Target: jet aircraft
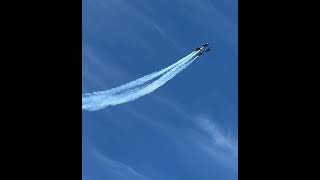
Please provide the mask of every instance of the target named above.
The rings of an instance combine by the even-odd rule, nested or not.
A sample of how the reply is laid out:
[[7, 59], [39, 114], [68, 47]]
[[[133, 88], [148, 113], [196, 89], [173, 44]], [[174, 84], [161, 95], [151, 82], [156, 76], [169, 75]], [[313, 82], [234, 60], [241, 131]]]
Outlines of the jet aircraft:
[[200, 47], [195, 48], [194, 50], [197, 51], [197, 55], [199, 56], [203, 55], [203, 53], [210, 51], [210, 48], [208, 47], [209, 45], [210, 44], [206, 43], [204, 44]]

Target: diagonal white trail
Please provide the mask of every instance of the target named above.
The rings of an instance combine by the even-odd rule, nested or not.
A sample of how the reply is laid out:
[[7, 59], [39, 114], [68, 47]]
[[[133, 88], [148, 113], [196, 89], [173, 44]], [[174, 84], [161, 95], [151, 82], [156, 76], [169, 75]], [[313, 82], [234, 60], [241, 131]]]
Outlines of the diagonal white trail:
[[103, 91], [99, 91], [91, 93], [84, 94], [83, 96], [100, 95], [105, 94], [103, 95], [111, 94], [120, 93], [121, 91], [128, 90], [135, 87], [139, 86], [160, 76], [167, 72], [174, 67], [184, 63], [189, 60], [192, 56], [193, 56], [198, 52], [193, 51], [193, 52], [189, 54], [175, 63], [165, 68], [158, 71], [144, 76], [140, 78], [118, 87]]
[[[113, 89], [96, 93], [86, 94], [82, 97], [82, 110], [94, 111], [102, 109], [107, 107], [124, 103], [132, 101], [137, 99], [154, 91], [162, 86], [190, 65], [199, 56], [195, 56], [195, 52], [194, 52], [183, 58], [177, 62], [170, 66], [157, 72], [151, 74], [138, 79], [134, 81]], [[159, 77], [158, 79], [149, 84], [146, 82], [156, 78]]]

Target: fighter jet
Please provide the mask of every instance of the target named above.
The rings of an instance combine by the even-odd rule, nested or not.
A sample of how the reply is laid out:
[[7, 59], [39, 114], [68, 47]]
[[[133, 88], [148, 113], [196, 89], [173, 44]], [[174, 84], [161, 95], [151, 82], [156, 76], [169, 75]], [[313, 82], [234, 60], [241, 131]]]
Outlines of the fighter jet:
[[194, 48], [196, 49], [193, 50], [198, 51], [198, 54], [196, 55], [200, 56], [204, 54], [203, 53], [210, 51], [210, 48], [208, 48], [208, 43], [203, 44], [201, 47]]
[[208, 43], [206, 43], [201, 46], [203, 47], [207, 47], [208, 45]]

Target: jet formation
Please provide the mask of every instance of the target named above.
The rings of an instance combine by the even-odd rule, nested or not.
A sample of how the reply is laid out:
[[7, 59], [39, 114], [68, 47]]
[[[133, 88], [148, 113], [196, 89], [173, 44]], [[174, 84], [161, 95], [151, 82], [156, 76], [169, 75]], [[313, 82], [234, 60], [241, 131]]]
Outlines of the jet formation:
[[206, 43], [204, 44], [200, 47], [195, 48], [194, 51], [197, 51], [197, 56], [201, 56], [202, 55], [206, 52], [210, 51], [210, 48], [208, 47], [209, 45], [210, 44]]

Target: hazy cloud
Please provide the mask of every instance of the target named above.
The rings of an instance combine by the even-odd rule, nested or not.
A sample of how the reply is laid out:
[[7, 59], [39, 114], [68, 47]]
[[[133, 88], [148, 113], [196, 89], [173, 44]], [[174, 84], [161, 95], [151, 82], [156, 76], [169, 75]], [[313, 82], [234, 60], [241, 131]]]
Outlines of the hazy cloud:
[[238, 143], [235, 137], [232, 137], [231, 132], [227, 133], [222, 130], [209, 116], [204, 116], [202, 115], [195, 118], [194, 121], [197, 127], [197, 131], [194, 132], [194, 140], [199, 146], [201, 148], [211, 156], [219, 160], [225, 164], [236, 169], [238, 160]]
[[96, 158], [103, 163], [104, 163], [104, 167], [107, 171], [111, 173], [118, 178], [126, 180], [128, 179], [133, 180], [148, 180], [150, 179], [146, 177], [140, 173], [135, 170], [135, 169], [128, 165], [112, 159], [102, 153], [102, 152], [95, 148], [93, 148], [92, 152], [94, 157]]

